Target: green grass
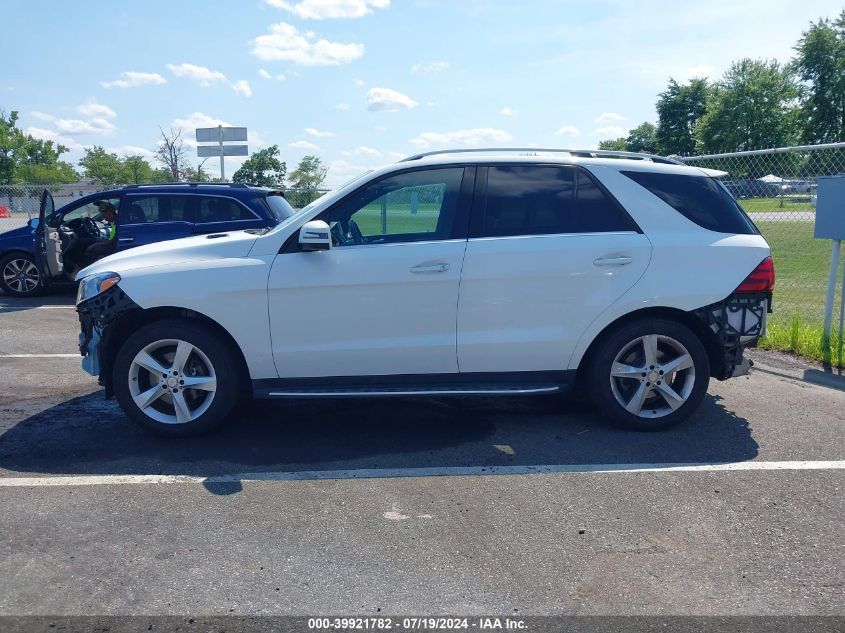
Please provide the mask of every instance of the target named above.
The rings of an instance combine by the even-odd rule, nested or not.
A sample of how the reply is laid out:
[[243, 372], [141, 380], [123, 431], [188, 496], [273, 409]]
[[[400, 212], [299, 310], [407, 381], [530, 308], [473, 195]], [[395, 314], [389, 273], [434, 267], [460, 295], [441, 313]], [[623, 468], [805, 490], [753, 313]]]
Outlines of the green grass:
[[[417, 214], [411, 214], [410, 204], [391, 204], [388, 210], [387, 219], [387, 234], [423, 233], [435, 232], [440, 209], [440, 203], [419, 203], [417, 207]], [[352, 218], [359, 227], [364, 236], [382, 235], [382, 225], [381, 206], [377, 204], [371, 204], [355, 213]]]
[[[830, 241], [813, 239], [813, 222], [760, 222], [756, 223], [772, 248], [772, 254], [775, 264], [776, 282], [773, 300], [773, 313], [770, 317], [767, 336], [759, 343], [762, 348], [792, 352], [822, 362], [843, 366], [843, 358], [838, 339], [827, 343], [823, 335], [823, 316], [830, 256]], [[835, 320], [834, 332], [838, 331], [838, 320]]]
[[742, 207], [747, 213], [768, 212], [774, 212], [785, 213], [799, 211], [814, 211], [814, 207], [810, 204], [810, 195], [803, 195], [805, 196], [758, 198], [740, 199], [739, 202]]

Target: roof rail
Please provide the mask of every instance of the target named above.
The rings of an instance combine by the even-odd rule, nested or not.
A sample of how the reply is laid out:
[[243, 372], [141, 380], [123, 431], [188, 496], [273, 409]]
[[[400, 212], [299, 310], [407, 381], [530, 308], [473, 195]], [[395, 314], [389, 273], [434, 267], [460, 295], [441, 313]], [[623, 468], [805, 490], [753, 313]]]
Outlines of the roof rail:
[[463, 148], [444, 150], [438, 150], [412, 155], [397, 162], [408, 162], [435, 155], [469, 153], [508, 152], [553, 153], [566, 153], [572, 156], [581, 157], [606, 158], [621, 158], [645, 160], [657, 163], [684, 165], [681, 161], [676, 160], [662, 156], [652, 154], [622, 151], [577, 149], [544, 148], [528, 147], [515, 147], [511, 148]]
[[232, 183], [210, 182], [171, 182], [169, 183], [151, 183], [127, 185], [125, 188], [161, 187], [172, 186], [226, 186], [236, 188], [249, 188], [250, 185], [243, 183]]

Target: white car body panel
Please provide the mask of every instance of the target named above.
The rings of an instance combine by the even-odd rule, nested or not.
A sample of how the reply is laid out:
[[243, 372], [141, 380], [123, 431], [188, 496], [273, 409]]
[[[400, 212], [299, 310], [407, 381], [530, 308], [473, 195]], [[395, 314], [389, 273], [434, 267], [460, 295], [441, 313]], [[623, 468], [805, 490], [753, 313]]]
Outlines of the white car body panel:
[[598, 315], [636, 283], [648, 266], [651, 254], [651, 246], [646, 236], [635, 232], [476, 238], [469, 241], [462, 278], [458, 314], [458, 357], [461, 372], [522, 371], [560, 370], [565, 366], [583, 332]]
[[275, 258], [268, 284], [273, 353], [280, 377], [292, 377], [456, 373], [455, 327], [460, 273], [467, 240], [444, 241], [337, 247], [328, 251], [280, 254]]

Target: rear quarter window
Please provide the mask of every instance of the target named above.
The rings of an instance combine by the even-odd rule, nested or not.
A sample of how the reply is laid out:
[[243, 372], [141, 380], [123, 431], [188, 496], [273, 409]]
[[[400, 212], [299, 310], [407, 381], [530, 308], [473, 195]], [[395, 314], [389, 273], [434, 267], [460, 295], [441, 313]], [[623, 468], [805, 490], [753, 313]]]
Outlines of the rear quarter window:
[[697, 225], [712, 231], [735, 234], [758, 234], [757, 229], [725, 187], [711, 177], [636, 171], [622, 171], [621, 173], [643, 187]]

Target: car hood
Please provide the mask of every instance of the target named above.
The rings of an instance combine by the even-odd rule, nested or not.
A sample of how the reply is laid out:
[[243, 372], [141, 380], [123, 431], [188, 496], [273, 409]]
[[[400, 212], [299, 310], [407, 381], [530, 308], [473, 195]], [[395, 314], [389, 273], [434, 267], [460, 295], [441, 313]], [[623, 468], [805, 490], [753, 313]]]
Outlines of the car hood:
[[221, 259], [246, 257], [258, 236], [246, 231], [233, 231], [225, 233], [216, 233], [154, 243], [129, 249], [106, 257], [83, 269], [76, 274], [76, 281], [89, 275], [104, 272], [118, 272], [154, 267], [170, 266], [187, 262], [198, 262]]

